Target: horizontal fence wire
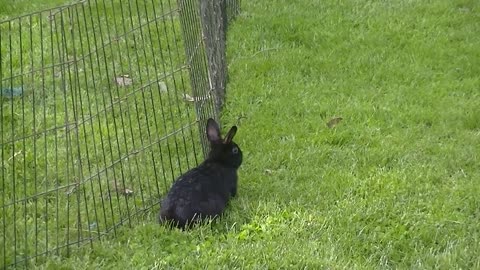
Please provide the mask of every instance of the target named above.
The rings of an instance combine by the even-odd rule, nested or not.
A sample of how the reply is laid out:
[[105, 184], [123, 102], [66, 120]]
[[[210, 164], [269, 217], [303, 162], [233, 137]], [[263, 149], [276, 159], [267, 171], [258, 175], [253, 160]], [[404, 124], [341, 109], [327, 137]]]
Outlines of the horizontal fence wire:
[[[119, 226], [131, 226], [144, 219], [146, 215], [156, 216], [160, 199], [166, 192], [175, 178], [201, 161], [208, 150], [204, 133], [206, 118], [217, 117], [210, 87], [205, 45], [197, 0], [92, 0], [79, 2], [0, 21], [0, 133], [1, 155], [0, 209], [0, 269], [43, 262], [48, 255], [70, 256], [73, 247], [88, 243], [92, 246], [95, 239], [107, 234], [116, 234]], [[238, 13], [239, 3], [229, 0], [230, 15]]]

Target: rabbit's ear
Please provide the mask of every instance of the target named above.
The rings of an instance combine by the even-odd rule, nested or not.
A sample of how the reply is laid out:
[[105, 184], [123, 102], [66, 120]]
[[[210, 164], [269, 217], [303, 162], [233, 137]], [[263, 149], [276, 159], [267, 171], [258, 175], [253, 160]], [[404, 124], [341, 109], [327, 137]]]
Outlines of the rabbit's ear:
[[235, 126], [233, 126], [229, 131], [226, 136], [224, 140], [224, 142], [228, 144], [229, 143], [231, 142], [237, 131], [237, 127]]
[[220, 131], [218, 124], [211, 118], [209, 118], [207, 122], [206, 133], [207, 133], [207, 137], [210, 142], [214, 142], [219, 141], [221, 140]]

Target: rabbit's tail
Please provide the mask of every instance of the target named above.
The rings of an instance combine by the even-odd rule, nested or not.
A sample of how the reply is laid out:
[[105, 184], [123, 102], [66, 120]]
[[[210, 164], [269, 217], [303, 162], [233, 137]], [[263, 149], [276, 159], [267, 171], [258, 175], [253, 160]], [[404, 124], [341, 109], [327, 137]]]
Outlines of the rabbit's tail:
[[188, 219], [177, 213], [178, 211], [179, 210], [174, 207], [169, 207], [161, 210], [159, 218], [159, 222], [162, 223], [166, 222], [167, 223], [172, 223], [169, 225], [172, 225], [181, 228], [185, 227], [188, 222]]
[[168, 221], [173, 219], [174, 217], [174, 209], [173, 207], [169, 207], [164, 209], [163, 208], [161, 209], [159, 217], [159, 221], [162, 222]]

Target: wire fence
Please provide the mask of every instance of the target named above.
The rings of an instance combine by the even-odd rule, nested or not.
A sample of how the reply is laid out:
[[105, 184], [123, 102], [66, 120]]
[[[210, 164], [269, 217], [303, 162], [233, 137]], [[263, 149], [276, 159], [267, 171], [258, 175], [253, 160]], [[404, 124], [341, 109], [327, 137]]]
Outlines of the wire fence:
[[0, 22], [0, 128], [1, 156], [0, 210], [0, 268], [41, 263], [49, 253], [69, 257], [73, 247], [85, 244], [94, 245], [94, 240], [104, 235], [117, 232], [118, 226], [135, 224], [153, 210], [157, 211], [159, 200], [177, 176], [200, 162], [208, 149], [204, 136], [204, 124], [207, 118], [217, 116], [225, 93], [226, 72], [225, 57], [225, 34], [228, 18], [233, 18], [239, 11], [240, 1], [186, 0], [92, 0], [83, 1], [6, 20]]

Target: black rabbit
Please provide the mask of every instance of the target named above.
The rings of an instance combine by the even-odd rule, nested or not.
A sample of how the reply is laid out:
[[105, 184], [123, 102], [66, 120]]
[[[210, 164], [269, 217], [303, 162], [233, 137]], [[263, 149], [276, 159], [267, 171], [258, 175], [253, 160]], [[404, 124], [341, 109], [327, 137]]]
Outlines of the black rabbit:
[[232, 141], [237, 129], [236, 125], [231, 128], [224, 139], [221, 138], [220, 130], [218, 125], [211, 117], [207, 122], [206, 131], [207, 137], [211, 145], [211, 149], [205, 161], [197, 167], [192, 169], [181, 176], [176, 180], [161, 205], [160, 218], [160, 222], [170, 221], [179, 228], [183, 228], [205, 218], [214, 218], [222, 214], [230, 198], [236, 196], [238, 179], [237, 170], [242, 162], [242, 153], [238, 145]]

